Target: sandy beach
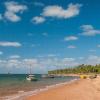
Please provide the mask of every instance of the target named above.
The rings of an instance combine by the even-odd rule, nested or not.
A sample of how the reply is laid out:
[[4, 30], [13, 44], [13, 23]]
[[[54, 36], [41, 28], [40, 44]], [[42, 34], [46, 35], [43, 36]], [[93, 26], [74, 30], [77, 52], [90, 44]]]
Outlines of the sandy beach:
[[100, 100], [100, 77], [98, 77], [94, 79], [81, 79], [77, 81], [73, 82], [72, 83], [57, 87], [52, 88], [46, 91], [39, 93], [38, 94], [27, 97], [26, 98], [25, 100]]

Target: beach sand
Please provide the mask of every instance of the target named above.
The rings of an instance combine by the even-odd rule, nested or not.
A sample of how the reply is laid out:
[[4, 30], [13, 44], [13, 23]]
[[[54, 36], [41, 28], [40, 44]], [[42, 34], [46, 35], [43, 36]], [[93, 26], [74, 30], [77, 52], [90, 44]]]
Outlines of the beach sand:
[[64, 85], [52, 88], [46, 91], [44, 91], [35, 95], [33, 95], [28, 97], [27, 96], [25, 100], [100, 100], [100, 77], [98, 77], [94, 79], [81, 79], [77, 81], [73, 82], [69, 84]]

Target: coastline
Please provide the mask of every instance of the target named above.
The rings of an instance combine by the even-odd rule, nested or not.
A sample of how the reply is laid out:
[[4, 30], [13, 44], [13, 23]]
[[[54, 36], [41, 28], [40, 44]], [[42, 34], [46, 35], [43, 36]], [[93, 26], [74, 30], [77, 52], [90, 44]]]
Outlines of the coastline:
[[20, 91], [19, 94], [14, 95], [6, 97], [5, 99], [0, 99], [1, 100], [100, 100], [100, 76], [96, 77], [98, 78], [91, 79], [87, 78], [88, 79], [75, 79], [68, 82], [59, 83], [54, 85], [51, 85], [47, 86], [44, 88], [37, 89], [33, 91], [30, 91], [26, 92]]
[[52, 85], [48, 85], [43, 88], [38, 89], [31, 91], [23, 92], [25, 91], [19, 91], [19, 94], [11, 95], [12, 96], [7, 96], [0, 98], [0, 100], [27, 100], [25, 98], [35, 95], [37, 95], [44, 92], [49, 91], [47, 90], [58, 88], [65, 85], [73, 83], [76, 81], [80, 80], [78, 79], [74, 79], [70, 81], [69, 81], [56, 84]]
[[77, 81], [69, 83], [70, 84], [66, 84], [53, 88], [49, 88], [51, 89], [38, 93], [38, 94], [26, 97], [24, 100], [100, 100], [100, 85], [99, 87], [100, 81], [100, 76], [94, 79], [81, 79]]

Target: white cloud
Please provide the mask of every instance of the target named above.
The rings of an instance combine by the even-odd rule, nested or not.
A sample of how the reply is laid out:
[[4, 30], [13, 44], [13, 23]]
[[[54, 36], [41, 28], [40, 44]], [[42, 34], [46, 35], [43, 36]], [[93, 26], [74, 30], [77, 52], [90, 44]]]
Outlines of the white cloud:
[[12, 1], [8, 2], [5, 2], [6, 11], [5, 12], [4, 17], [8, 20], [14, 22], [20, 21], [21, 19], [21, 17], [16, 14], [20, 14], [23, 13], [26, 9], [27, 11], [27, 6], [26, 5], [22, 5], [16, 2]]
[[75, 36], [68, 36], [70, 37], [65, 37], [64, 40], [66, 41], [70, 41], [77, 40], [79, 38]]
[[47, 72], [48, 70], [52, 70], [58, 68], [64, 68], [72, 66], [75, 66], [79, 64], [74, 58], [63, 58], [61, 59], [53, 57], [49, 57], [47, 58], [43, 58], [35, 59], [37, 58], [25, 59], [17, 59], [11, 58], [13, 59], [9, 58], [8, 60], [0, 60], [0, 67], [2, 67], [6, 69], [15, 69], [12, 71], [16, 72], [16, 68], [17, 70], [18, 68], [22, 70], [17, 71], [19, 72], [23, 70], [29, 72], [30, 65], [32, 69], [32, 73], [34, 70], [35, 74], [37, 71], [41, 73]]
[[8, 58], [15, 59], [16, 59], [21, 57], [18, 55], [12, 55]]
[[[37, 59], [19, 59], [21, 60], [13, 58], [11, 60], [11, 58], [7, 60], [0, 60], [0, 65], [4, 67], [10, 68], [14, 67], [15, 68], [29, 68], [31, 64], [31, 67], [33, 67], [37, 66]], [[38, 67], [39, 67], [39, 66], [38, 65]]]
[[11, 59], [5, 62], [7, 63], [5, 65], [8, 67], [20, 67], [18, 66], [22, 63], [18, 60], [16, 59]]
[[15, 13], [22, 12], [27, 9], [27, 6], [18, 4], [17, 2], [12, 1], [10, 2], [5, 2], [6, 9], [11, 12]]
[[36, 24], [39, 24], [45, 22], [45, 18], [43, 17], [35, 16], [37, 17], [33, 17], [32, 22]]
[[18, 42], [14, 42], [2, 41], [1, 43], [0, 41], [0, 46], [7, 47], [11, 46], [12, 47], [20, 47], [22, 45]]
[[0, 55], [4, 54], [2, 53], [4, 52], [0, 51]]
[[11, 12], [5, 12], [5, 18], [6, 18], [11, 21], [14, 22], [20, 21], [22, 19], [20, 17], [15, 14]]
[[92, 25], [82, 25], [81, 28], [83, 32], [79, 34], [82, 34], [80, 35], [90, 36], [94, 36], [98, 34], [100, 34], [100, 30], [95, 29]]
[[[72, 57], [58, 58], [54, 57], [42, 58], [37, 59], [39, 58], [32, 58], [28, 59], [30, 58], [24, 59], [12, 59], [14, 58], [10, 59], [10, 58], [7, 60], [0, 60], [0, 68], [2, 67], [6, 69], [6, 68], [10, 68], [15, 70], [16, 73], [16, 68], [18, 68], [25, 71], [26, 69], [26, 72], [29, 72], [30, 65], [32, 68], [32, 72], [35, 72], [36, 74], [37, 71], [43, 73], [49, 70], [51, 70], [65, 68], [79, 65], [84, 63], [85, 64], [92, 64], [90, 65], [100, 64], [100, 57], [95, 55], [91, 55], [87, 57], [80, 57], [77, 59]], [[20, 72], [20, 70], [17, 71]]]
[[69, 66], [74, 66], [78, 65], [78, 61], [77, 63], [74, 58], [63, 58], [61, 59], [57, 58], [53, 57], [55, 58], [48, 58], [41, 60], [40, 61], [40, 65], [45, 66], [45, 68], [49, 69], [50, 70], [58, 68], [62, 69], [61, 68], [71, 67]]
[[81, 4], [69, 4], [67, 9], [63, 9], [62, 7], [57, 5], [49, 6], [45, 7], [43, 11], [42, 15], [46, 17], [52, 17], [61, 18], [65, 18], [65, 19], [73, 17], [79, 14], [80, 10]]
[[100, 57], [95, 55], [91, 55], [87, 58], [86, 63], [87, 64], [92, 64], [93, 65], [100, 64]]
[[77, 47], [73, 45], [70, 45], [66, 48], [73, 49]]

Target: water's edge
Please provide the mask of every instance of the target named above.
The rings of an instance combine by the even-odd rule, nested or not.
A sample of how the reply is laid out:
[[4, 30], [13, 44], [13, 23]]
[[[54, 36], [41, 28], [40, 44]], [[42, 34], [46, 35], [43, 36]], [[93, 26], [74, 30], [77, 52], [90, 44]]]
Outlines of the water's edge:
[[49, 89], [53, 88], [64, 85], [69, 84], [78, 80], [80, 79], [75, 79], [65, 82], [59, 83], [54, 85], [50, 85], [48, 87], [48, 85], [44, 87], [46, 88], [42, 88], [31, 91], [23, 92], [25, 91], [20, 91], [19, 94], [14, 95], [10, 96], [7, 96], [0, 98], [0, 100], [24, 100], [25, 97], [35, 95], [41, 92], [46, 91]]

